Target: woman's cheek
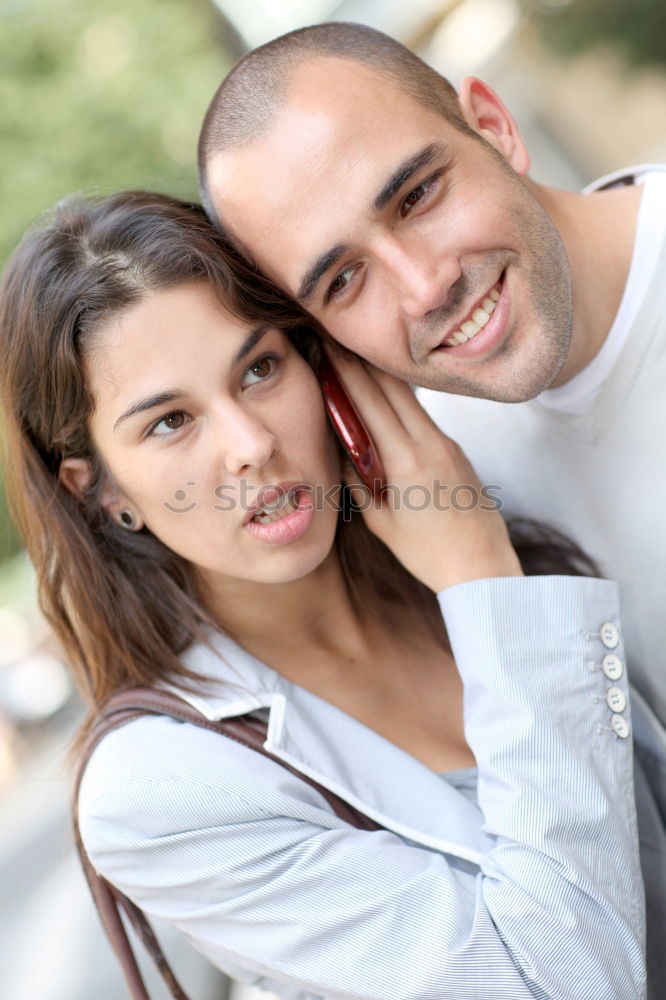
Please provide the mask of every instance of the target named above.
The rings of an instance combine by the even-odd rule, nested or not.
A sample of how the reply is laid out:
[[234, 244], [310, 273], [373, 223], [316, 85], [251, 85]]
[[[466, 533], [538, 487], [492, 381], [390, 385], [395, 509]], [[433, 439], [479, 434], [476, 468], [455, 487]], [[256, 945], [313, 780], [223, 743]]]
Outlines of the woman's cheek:
[[309, 405], [307, 418], [310, 427], [311, 437], [316, 442], [317, 456], [325, 461], [327, 477], [333, 481], [339, 481], [341, 472], [341, 462], [336, 442], [335, 434], [327, 416], [318, 381], [313, 378], [312, 394]]

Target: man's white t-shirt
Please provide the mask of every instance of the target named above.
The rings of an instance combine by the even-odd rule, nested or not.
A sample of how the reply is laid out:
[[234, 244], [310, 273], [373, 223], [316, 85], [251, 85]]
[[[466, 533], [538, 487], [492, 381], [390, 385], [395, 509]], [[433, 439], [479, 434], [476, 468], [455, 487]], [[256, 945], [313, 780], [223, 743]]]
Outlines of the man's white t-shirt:
[[611, 371], [621, 351], [629, 331], [654, 275], [659, 249], [666, 226], [666, 169], [658, 166], [644, 165], [606, 175], [584, 189], [583, 194], [613, 185], [613, 180], [626, 178], [628, 174], [633, 174], [635, 183], [644, 186], [638, 215], [633, 254], [628, 277], [621, 303], [612, 326], [599, 352], [586, 367], [561, 387], [544, 390], [536, 399], [543, 406], [563, 413], [580, 414], [585, 412], [599, 392], [604, 381]]

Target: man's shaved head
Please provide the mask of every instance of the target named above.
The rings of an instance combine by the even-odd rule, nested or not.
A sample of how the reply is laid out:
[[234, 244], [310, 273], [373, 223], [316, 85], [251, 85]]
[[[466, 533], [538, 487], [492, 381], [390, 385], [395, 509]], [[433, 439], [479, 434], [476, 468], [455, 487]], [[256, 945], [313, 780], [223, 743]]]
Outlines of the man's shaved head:
[[479, 137], [463, 118], [455, 90], [450, 83], [402, 44], [375, 29], [356, 23], [326, 23], [296, 30], [273, 40], [247, 54], [231, 71], [217, 90], [209, 106], [200, 133], [198, 154], [200, 191], [203, 203], [211, 218], [219, 220], [209, 191], [208, 164], [215, 155], [252, 143], [268, 131], [285, 99], [293, 72], [306, 61], [324, 57], [352, 60], [375, 70], [399, 86], [402, 92], [445, 119], [456, 128], [475, 138]]
[[571, 334], [572, 307], [567, 256], [554, 224], [523, 176], [529, 168], [529, 156], [513, 118], [497, 94], [475, 76], [463, 79], [459, 96], [450, 84], [402, 45], [379, 32], [357, 24], [331, 23], [292, 32], [248, 54], [231, 72], [213, 98], [200, 139], [201, 193], [206, 209], [241, 254], [300, 305], [335, 339], [377, 366], [411, 383], [464, 394], [511, 401], [532, 398], [554, 379], [565, 361]]

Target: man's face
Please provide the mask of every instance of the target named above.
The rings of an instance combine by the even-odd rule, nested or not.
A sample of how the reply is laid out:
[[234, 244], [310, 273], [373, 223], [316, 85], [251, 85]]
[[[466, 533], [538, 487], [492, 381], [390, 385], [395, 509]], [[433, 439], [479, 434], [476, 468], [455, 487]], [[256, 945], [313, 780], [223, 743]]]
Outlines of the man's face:
[[356, 63], [328, 58], [305, 64], [293, 74], [287, 97], [267, 132], [248, 145], [213, 157], [210, 167], [211, 194], [220, 218], [249, 255], [277, 283], [303, 304], [340, 343], [409, 383], [457, 393], [509, 401], [531, 398], [552, 382], [565, 360], [571, 335], [572, 309], [568, 263], [559, 235], [529, 188], [491, 146], [464, 134], [374, 72]]

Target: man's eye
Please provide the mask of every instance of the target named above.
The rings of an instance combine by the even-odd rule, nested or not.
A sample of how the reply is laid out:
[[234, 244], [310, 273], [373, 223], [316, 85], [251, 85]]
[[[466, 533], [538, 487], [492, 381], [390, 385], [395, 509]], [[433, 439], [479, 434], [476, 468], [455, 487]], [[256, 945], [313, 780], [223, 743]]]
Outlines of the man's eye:
[[178, 430], [189, 420], [188, 416], [182, 411], [174, 411], [161, 418], [151, 429], [149, 434], [156, 436], [169, 436], [171, 432]]
[[415, 206], [424, 196], [427, 192], [428, 186], [427, 182], [425, 182], [420, 184], [409, 193], [403, 200], [401, 207], [401, 214], [404, 215], [408, 214], [409, 210]]
[[339, 273], [329, 286], [328, 298], [333, 299], [341, 295], [346, 289], [350, 283], [356, 269], [355, 266], [351, 266]]
[[[265, 380], [274, 373], [280, 359], [272, 355], [267, 355], [252, 363], [246, 370], [244, 379], [244, 383], [252, 385]], [[248, 376], [255, 376], [252, 378], [248, 380]]]
[[406, 217], [417, 204], [422, 207], [421, 203], [429, 204], [430, 200], [441, 190], [442, 171], [440, 170], [428, 178], [427, 178], [410, 191], [400, 204], [400, 213], [402, 217]]

